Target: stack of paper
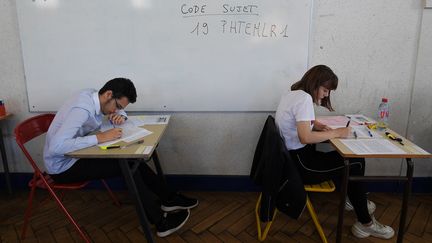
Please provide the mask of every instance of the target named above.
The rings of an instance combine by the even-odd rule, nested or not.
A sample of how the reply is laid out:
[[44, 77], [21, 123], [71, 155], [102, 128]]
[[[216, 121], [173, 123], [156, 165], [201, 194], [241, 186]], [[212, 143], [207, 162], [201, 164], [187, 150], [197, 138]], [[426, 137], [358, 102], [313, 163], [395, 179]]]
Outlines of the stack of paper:
[[149, 125], [158, 124], [168, 124], [170, 117], [170, 115], [144, 115], [142, 116], [134, 116], [129, 118], [128, 120], [129, 120], [137, 126]]
[[340, 141], [346, 146], [355, 154], [406, 154], [406, 152], [395, 145], [389, 141], [385, 139], [341, 139]]
[[152, 132], [146, 129], [136, 126], [129, 118], [126, 122], [121, 125], [113, 125], [108, 121], [104, 121], [100, 129], [102, 132], [113, 128], [122, 128], [122, 137], [119, 139], [99, 144], [98, 145], [98, 146], [103, 147], [118, 143], [118, 142], [123, 141], [127, 143], [131, 142], [151, 134]]

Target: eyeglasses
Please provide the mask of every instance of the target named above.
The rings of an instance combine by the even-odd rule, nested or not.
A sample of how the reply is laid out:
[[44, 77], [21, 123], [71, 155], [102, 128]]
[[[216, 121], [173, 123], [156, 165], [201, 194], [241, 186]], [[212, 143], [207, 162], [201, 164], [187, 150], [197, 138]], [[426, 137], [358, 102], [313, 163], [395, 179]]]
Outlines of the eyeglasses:
[[123, 107], [116, 101], [118, 100], [114, 98], [117, 110], [118, 108], [118, 110], [122, 110], [125, 108]]

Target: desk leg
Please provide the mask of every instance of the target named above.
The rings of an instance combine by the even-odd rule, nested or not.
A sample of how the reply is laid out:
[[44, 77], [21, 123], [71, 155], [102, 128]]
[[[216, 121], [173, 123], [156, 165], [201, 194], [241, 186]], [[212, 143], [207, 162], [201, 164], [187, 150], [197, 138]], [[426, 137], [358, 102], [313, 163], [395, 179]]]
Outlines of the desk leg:
[[408, 201], [410, 196], [411, 190], [412, 181], [413, 173], [413, 168], [414, 166], [412, 160], [409, 158], [406, 159], [407, 165], [407, 172], [406, 174], [407, 180], [405, 183], [403, 198], [403, 202], [402, 207], [400, 219], [398, 234], [397, 242], [399, 243], [403, 242], [404, 230], [405, 232], [406, 217], [408, 205]]
[[0, 149], [3, 165], [4, 169], [4, 173], [6, 182], [6, 186], [9, 194], [12, 194], [12, 189], [11, 184], [9, 171], [5, 148], [4, 144], [2, 128], [0, 126]]
[[344, 167], [344, 173], [341, 184], [340, 200], [339, 205], [338, 220], [337, 229], [336, 242], [339, 243], [341, 242], [342, 234], [343, 223], [344, 215], [344, 211], [346, 199], [347, 191], [349, 176], [349, 160], [345, 158], [344, 162], [345, 166]]
[[[131, 170], [129, 163], [127, 159], [121, 159], [120, 162], [120, 166], [122, 170], [128, 189], [129, 193], [134, 201], [135, 202], [136, 210], [138, 214], [140, 220], [141, 226], [145, 234], [147, 241], [148, 242], [153, 243], [154, 241], [148, 220], [147, 219], [145, 211], [138, 192], [137, 187], [134, 180], [134, 176]], [[139, 173], [138, 169], [135, 173]]]
[[160, 163], [156, 149], [155, 149], [152, 155], [152, 158], [154, 162], [155, 167], [157, 171], [157, 173], [161, 180], [162, 181], [166, 184], [165, 176], [164, 175], [162, 169], [160, 165]]

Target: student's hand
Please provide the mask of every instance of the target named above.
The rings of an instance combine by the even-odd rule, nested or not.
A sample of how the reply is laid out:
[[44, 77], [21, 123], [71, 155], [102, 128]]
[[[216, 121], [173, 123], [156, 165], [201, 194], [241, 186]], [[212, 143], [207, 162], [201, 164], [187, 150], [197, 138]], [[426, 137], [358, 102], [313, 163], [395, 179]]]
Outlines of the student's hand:
[[112, 128], [114, 129], [107, 130], [107, 131], [96, 134], [96, 136], [99, 144], [100, 143], [107, 142], [113, 140], [120, 138], [121, 138], [122, 134], [122, 129], [120, 128]]
[[109, 120], [115, 125], [120, 125], [125, 122], [125, 120], [124, 116], [117, 114], [110, 114], [109, 116]]
[[337, 137], [344, 138], [348, 137], [351, 133], [351, 127], [342, 127], [344, 128], [339, 128], [335, 129], [335, 132], [337, 132]]

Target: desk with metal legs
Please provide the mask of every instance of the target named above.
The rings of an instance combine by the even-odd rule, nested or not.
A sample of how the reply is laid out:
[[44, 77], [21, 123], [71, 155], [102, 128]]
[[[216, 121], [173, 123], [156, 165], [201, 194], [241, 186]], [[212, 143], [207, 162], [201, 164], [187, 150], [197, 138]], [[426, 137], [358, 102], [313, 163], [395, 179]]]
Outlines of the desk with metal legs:
[[6, 184], [7, 189], [9, 194], [12, 194], [12, 189], [11, 184], [9, 171], [6, 153], [5, 146], [4, 147], [3, 133], [1, 125], [2, 121], [6, 119], [12, 115], [13, 114], [7, 113], [6, 115], [2, 116], [0, 116], [0, 148], [1, 156], [3, 164], [5, 178]]
[[[405, 183], [399, 227], [397, 238], [398, 243], [403, 242], [404, 230], [406, 223], [406, 217], [409, 197], [411, 192], [411, 187], [413, 174], [414, 164], [412, 160], [414, 158], [432, 158], [431, 154], [423, 150], [413, 143], [399, 135], [393, 131], [386, 129], [390, 132], [403, 139], [403, 146], [396, 141], [389, 140], [407, 153], [403, 154], [363, 154], [361, 155], [355, 154], [341, 142], [341, 139], [331, 139], [330, 142], [333, 146], [345, 160], [345, 164], [343, 180], [341, 186], [341, 194], [339, 206], [336, 242], [341, 242], [343, 221], [344, 217], [344, 210], [347, 191], [348, 180], [365, 181], [404, 181]], [[349, 177], [349, 158], [396, 158], [405, 159], [407, 164], [406, 176], [375, 176]], [[383, 131], [379, 133], [385, 140], [386, 138]]]
[[147, 240], [149, 242], [154, 242], [153, 236], [150, 227], [143, 205], [139, 196], [137, 186], [134, 178], [140, 176], [138, 168], [139, 163], [145, 163], [151, 160], [153, 160], [158, 175], [164, 180], [164, 176], [159, 161], [156, 148], [168, 124], [162, 124], [158, 125], [146, 125], [143, 127], [153, 133], [143, 138], [145, 143], [132, 145], [122, 149], [115, 149], [103, 150], [96, 146], [72, 152], [66, 155], [77, 158], [116, 158], [120, 160], [120, 166], [127, 185], [128, 191], [134, 202], [139, 219]]

